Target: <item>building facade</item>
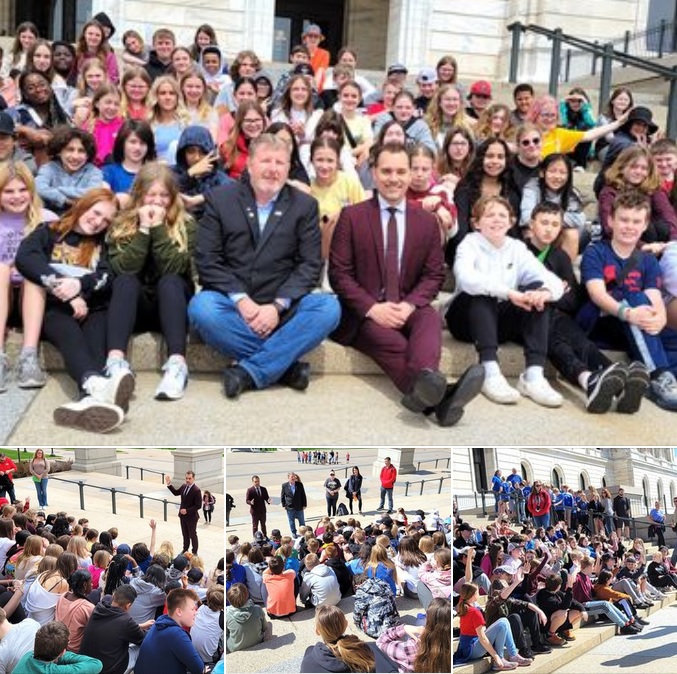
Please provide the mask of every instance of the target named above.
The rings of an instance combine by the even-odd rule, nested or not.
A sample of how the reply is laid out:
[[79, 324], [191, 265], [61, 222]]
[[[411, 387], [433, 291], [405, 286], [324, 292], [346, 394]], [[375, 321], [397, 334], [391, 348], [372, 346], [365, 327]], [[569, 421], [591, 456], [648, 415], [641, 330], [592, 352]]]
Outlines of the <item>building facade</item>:
[[[359, 53], [361, 69], [383, 70], [388, 63], [403, 62], [413, 70], [435, 63], [444, 54], [456, 54], [462, 79], [485, 78], [499, 81], [507, 78], [511, 39], [507, 26], [517, 21], [563, 30], [585, 39], [604, 41], [646, 28], [647, 24], [674, 15], [676, 0], [598, 0], [584, 4], [576, 0], [391, 0], [218, 0], [58, 0], [0, 0], [0, 33], [10, 36], [19, 21], [34, 20], [49, 39], [74, 39], [79, 27], [89, 16], [100, 11], [106, 11], [118, 29], [117, 38], [127, 29], [134, 28], [148, 39], [158, 27], [170, 27], [177, 35], [179, 44], [190, 44], [198, 24], [209, 23], [214, 27], [229, 58], [242, 49], [253, 49], [263, 61], [285, 61], [290, 47], [298, 42], [304, 26], [311, 22], [319, 24], [327, 37], [326, 46], [334, 55], [342, 45], [352, 45]], [[545, 38], [526, 34], [522, 43], [519, 79], [529, 81], [547, 81], [550, 46]]]
[[[614, 449], [563, 447], [535, 448], [454, 448], [452, 450], [452, 493], [458, 500], [461, 509], [474, 507], [476, 493], [490, 488], [492, 476], [497, 469], [508, 475], [514, 466], [524, 478], [531, 481], [538, 479], [558, 487], [565, 484], [575, 490], [581, 489], [607, 487], [614, 492], [621, 485], [629, 497], [648, 512], [658, 499], [668, 512], [673, 512], [672, 501], [677, 494], [677, 464], [675, 460], [675, 450], [671, 448], [622, 448]], [[646, 513], [633, 512], [635, 516]]]

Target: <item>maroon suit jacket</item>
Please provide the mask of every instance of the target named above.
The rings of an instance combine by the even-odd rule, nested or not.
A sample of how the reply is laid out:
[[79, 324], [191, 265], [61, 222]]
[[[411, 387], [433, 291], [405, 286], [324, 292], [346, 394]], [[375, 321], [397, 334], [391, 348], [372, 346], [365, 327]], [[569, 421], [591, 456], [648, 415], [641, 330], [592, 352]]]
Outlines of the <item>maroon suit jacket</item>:
[[[343, 209], [332, 238], [329, 262], [329, 280], [341, 303], [342, 309], [341, 323], [331, 337], [343, 344], [352, 343], [367, 313], [374, 303], [383, 301], [385, 270], [384, 240], [378, 201], [375, 197], [369, 200]], [[438, 226], [434, 217], [412, 202], [407, 202], [406, 211], [405, 237], [399, 275], [402, 300], [421, 308], [429, 305], [439, 292], [445, 277], [443, 255]]]

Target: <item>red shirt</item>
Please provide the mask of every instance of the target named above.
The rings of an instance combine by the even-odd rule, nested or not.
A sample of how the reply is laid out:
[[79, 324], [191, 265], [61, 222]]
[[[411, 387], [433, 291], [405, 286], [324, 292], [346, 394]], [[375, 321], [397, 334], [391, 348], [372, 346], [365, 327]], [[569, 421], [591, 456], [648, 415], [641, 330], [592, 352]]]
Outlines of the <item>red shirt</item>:
[[391, 464], [389, 467], [385, 466], [382, 469], [380, 473], [380, 479], [382, 487], [388, 489], [393, 488], [395, 482], [397, 477], [397, 470], [394, 465]]
[[469, 606], [466, 614], [460, 617], [460, 634], [464, 636], [477, 636], [477, 628], [486, 625], [486, 622], [482, 611], [478, 608], [474, 606]]
[[13, 482], [13, 474], [6, 472], [10, 470], [16, 470], [17, 467], [13, 460], [6, 456], [0, 463], [0, 471], [7, 473], [7, 476]]

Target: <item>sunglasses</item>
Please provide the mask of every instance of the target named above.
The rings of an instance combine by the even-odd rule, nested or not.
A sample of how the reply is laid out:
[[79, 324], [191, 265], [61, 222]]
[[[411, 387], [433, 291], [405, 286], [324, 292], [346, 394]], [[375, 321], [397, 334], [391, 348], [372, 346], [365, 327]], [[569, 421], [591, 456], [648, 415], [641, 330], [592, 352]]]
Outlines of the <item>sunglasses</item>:
[[519, 142], [522, 147], [537, 146], [541, 144], [541, 139], [539, 138], [535, 138], [531, 139], [523, 139]]

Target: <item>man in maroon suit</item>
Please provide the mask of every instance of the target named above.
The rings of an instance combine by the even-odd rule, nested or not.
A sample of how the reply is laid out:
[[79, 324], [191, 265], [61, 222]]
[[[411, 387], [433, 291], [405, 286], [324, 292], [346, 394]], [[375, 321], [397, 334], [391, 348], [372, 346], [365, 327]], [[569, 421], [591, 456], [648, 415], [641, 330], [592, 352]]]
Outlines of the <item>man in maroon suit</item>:
[[167, 488], [175, 495], [180, 495], [179, 516], [183, 540], [182, 552], [187, 551], [192, 543], [192, 553], [197, 555], [198, 549], [197, 524], [199, 517], [199, 512], [202, 505], [202, 496], [200, 488], [195, 483], [195, 474], [191, 471], [187, 471], [185, 475], [185, 483], [178, 488], [173, 487], [171, 483], [172, 481], [169, 475], [165, 476]]
[[374, 199], [343, 209], [332, 239], [329, 263], [329, 280], [341, 303], [342, 317], [340, 325], [332, 336], [338, 342], [352, 346], [373, 358], [383, 369], [403, 395], [401, 402], [410, 411], [426, 414], [434, 413], [440, 426], [451, 426], [461, 418], [464, 406], [480, 392], [484, 376], [483, 369], [477, 366], [470, 367], [455, 385], [447, 385], [446, 379], [439, 371], [441, 352], [441, 326], [439, 313], [430, 305], [440, 290], [444, 277], [443, 256], [436, 219], [418, 206], [406, 201], [406, 192], [411, 180], [410, 159], [404, 146], [388, 144], [378, 150], [372, 175], [376, 193]]
[[250, 507], [250, 512], [252, 519], [252, 529], [254, 537], [260, 524], [262, 533], [267, 537], [266, 520], [266, 513], [267, 515], [266, 503], [270, 505], [270, 499], [266, 488], [261, 486], [259, 476], [255, 475], [252, 478], [253, 486], [248, 489], [246, 493], [246, 502]]

